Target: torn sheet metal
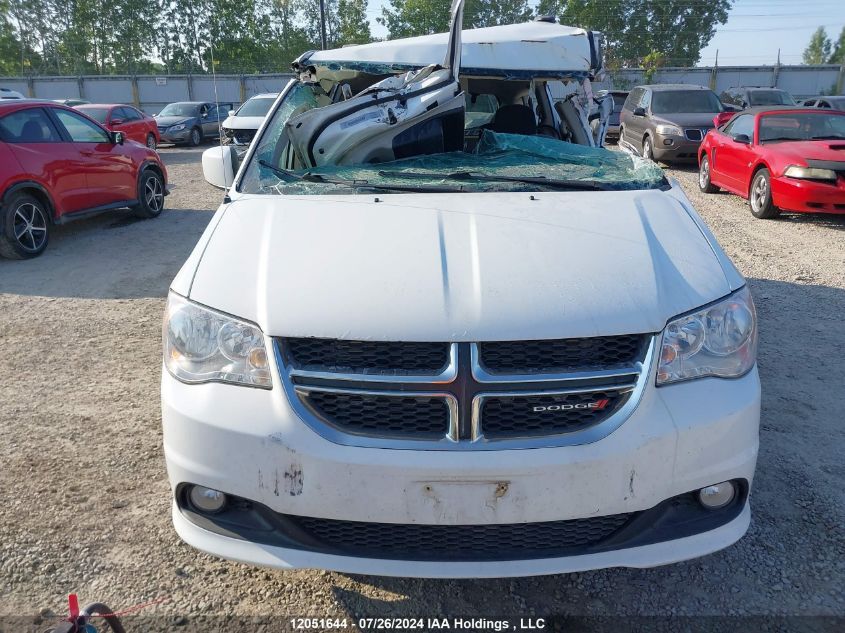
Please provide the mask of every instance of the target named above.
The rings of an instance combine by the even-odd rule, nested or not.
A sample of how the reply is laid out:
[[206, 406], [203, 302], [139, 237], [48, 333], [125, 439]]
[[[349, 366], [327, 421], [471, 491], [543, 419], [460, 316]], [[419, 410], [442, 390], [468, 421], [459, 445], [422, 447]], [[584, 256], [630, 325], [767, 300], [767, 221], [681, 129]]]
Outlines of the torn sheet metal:
[[[385, 162], [404, 157], [402, 150], [402, 134], [407, 132], [411, 138], [423, 133], [440, 139], [434, 142], [435, 151], [455, 151], [463, 148], [464, 99], [458, 79], [461, 62], [462, 15], [464, 0], [453, 0], [450, 36], [440, 54], [445, 53], [443, 66], [432, 65], [432, 60], [441, 57], [432, 55], [423, 69], [384, 79], [353, 97], [321, 108], [307, 111], [288, 120], [285, 125], [286, 133], [302, 165], [308, 167], [330, 164], [337, 165]], [[437, 124], [438, 129], [415, 132], [410, 128], [424, 124], [428, 119]], [[448, 122], [448, 115], [460, 120], [460, 125], [452, 129]]]
[[[462, 31], [461, 73], [466, 76], [490, 76], [514, 78], [536, 78], [593, 77], [602, 70], [601, 34], [555, 23], [534, 21], [523, 23]], [[302, 66], [310, 65], [327, 68], [382, 68], [386, 73], [422, 67], [439, 59], [450, 38], [449, 32], [431, 35], [393, 40], [307, 53], [296, 62]]]

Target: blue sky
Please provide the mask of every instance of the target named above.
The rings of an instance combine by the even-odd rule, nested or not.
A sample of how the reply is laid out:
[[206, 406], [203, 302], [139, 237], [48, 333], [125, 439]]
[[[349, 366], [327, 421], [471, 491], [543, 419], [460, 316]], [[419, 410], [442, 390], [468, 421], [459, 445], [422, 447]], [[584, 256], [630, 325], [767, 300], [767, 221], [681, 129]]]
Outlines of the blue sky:
[[[777, 60], [778, 48], [781, 52], [781, 64], [801, 64], [801, 56], [814, 30], [819, 26], [825, 26], [831, 40], [835, 40], [845, 24], [845, 0], [735, 0], [727, 23], [718, 28], [715, 36], [702, 52], [701, 65], [713, 65], [718, 48], [719, 65], [743, 65], [772, 64]], [[386, 30], [374, 21], [381, 13], [381, 7], [389, 0], [369, 0], [368, 13], [373, 34], [378, 37], [385, 37]], [[529, 0], [530, 5], [536, 5], [536, 0]]]

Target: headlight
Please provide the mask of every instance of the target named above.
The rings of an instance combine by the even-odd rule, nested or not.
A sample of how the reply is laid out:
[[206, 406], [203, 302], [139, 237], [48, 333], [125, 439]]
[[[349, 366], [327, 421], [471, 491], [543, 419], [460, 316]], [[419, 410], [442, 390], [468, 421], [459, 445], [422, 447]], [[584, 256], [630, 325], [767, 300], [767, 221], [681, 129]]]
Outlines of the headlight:
[[179, 131], [185, 129], [186, 125], [184, 124], [179, 124], [172, 126], [169, 131]]
[[196, 383], [216, 381], [267, 388], [272, 388], [268, 359], [263, 334], [257, 326], [201, 306], [171, 292], [168, 297], [163, 330], [164, 364], [172, 375], [183, 382]]
[[656, 125], [656, 132], [661, 135], [672, 136], [683, 136], [683, 133], [680, 127], [672, 125]]
[[784, 176], [799, 179], [826, 180], [836, 181], [837, 176], [835, 171], [828, 169], [805, 167], [795, 165], [791, 165], [784, 171]]
[[756, 312], [750, 292], [746, 286], [719, 302], [670, 321], [663, 332], [657, 380], [658, 385], [709, 376], [728, 378], [742, 376], [752, 368], [756, 359], [757, 341]]

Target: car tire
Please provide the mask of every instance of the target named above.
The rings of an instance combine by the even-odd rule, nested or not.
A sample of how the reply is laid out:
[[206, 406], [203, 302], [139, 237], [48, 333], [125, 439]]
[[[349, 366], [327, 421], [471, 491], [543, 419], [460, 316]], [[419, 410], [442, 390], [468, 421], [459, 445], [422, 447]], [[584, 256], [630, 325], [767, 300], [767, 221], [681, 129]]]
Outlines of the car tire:
[[157, 146], [155, 135], [151, 133], [148, 133], [146, 139], [146, 145], [149, 149], [156, 150]]
[[650, 137], [646, 136], [643, 140], [642, 147], [642, 157], [646, 159], [654, 161], [654, 157], [652, 141]]
[[699, 170], [699, 187], [702, 192], [710, 194], [718, 192], [719, 188], [713, 185], [711, 181], [711, 174], [710, 161], [708, 155], [704, 154], [701, 158]]
[[28, 193], [21, 192], [12, 195], [9, 200], [2, 208], [2, 232], [0, 232], [0, 256], [10, 259], [27, 259], [39, 256], [46, 248], [49, 240], [50, 224], [48, 209], [43, 202]]
[[771, 219], [776, 217], [780, 214], [780, 210], [773, 204], [770, 182], [770, 175], [769, 170], [764, 168], [757, 171], [754, 175], [752, 179], [748, 197], [752, 215], [756, 218], [761, 219]]
[[164, 209], [164, 201], [165, 191], [163, 179], [159, 173], [155, 170], [150, 168], [146, 168], [141, 173], [138, 184], [138, 195], [139, 203], [131, 208], [136, 217], [147, 219], [158, 217]]
[[189, 137], [189, 146], [195, 147], [199, 145], [202, 141], [202, 133], [200, 129], [195, 127], [191, 131]]

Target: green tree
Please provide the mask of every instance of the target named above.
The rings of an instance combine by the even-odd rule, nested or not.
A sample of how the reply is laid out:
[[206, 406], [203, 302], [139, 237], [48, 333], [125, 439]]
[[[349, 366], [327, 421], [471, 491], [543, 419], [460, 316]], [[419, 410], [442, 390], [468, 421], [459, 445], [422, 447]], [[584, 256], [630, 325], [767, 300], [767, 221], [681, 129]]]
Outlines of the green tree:
[[808, 65], [817, 64], [824, 64], [829, 58], [831, 54], [831, 43], [824, 28], [820, 26], [813, 34], [808, 45], [803, 53], [803, 62]]
[[372, 40], [369, 23], [366, 13], [367, 7], [367, 0], [338, 0], [338, 37], [340, 45], [368, 43]]
[[695, 0], [607, 0], [600, 2], [589, 0], [540, 0], [537, 9], [538, 14], [556, 14], [563, 24], [599, 31], [603, 33], [607, 62], [612, 66], [637, 66], [642, 64], [644, 58], [651, 53], [662, 54], [668, 66], [691, 66], [699, 61], [701, 51], [713, 37], [717, 25], [726, 23], [732, 0], [712, 0], [704, 2]]
[[833, 50], [827, 63], [845, 65], [845, 27], [843, 27], [837, 39], [833, 45]]
[[[382, 15], [376, 20], [388, 28], [390, 38], [408, 37], [447, 31], [449, 27], [451, 0], [390, 0], [389, 5], [382, 8]], [[479, 28], [525, 21], [531, 18], [532, 12], [526, 0], [467, 0], [464, 10], [463, 22], [464, 28]]]
[[[320, 10], [318, 0], [298, 0], [298, 12], [308, 39], [311, 44], [310, 48], [319, 49], [321, 41], [320, 24]], [[333, 48], [339, 45], [339, 33], [338, 0], [324, 0], [326, 20], [326, 36], [328, 48]]]

